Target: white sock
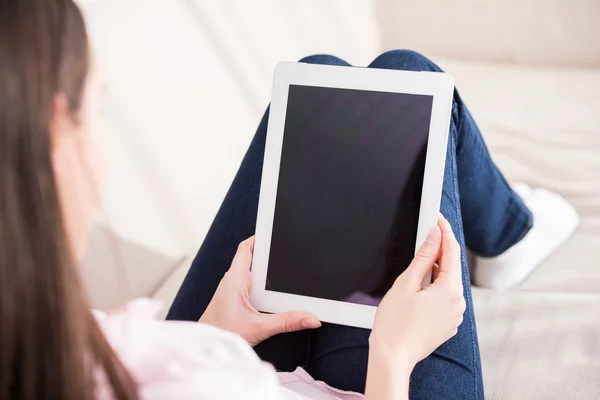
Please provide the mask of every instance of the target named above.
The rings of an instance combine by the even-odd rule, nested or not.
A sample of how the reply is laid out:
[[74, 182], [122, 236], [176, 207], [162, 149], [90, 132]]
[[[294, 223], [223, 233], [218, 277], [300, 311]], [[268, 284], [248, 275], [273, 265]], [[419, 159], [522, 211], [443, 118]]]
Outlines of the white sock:
[[473, 279], [474, 283], [478, 286], [494, 289], [506, 289], [521, 283], [555, 250], [570, 238], [579, 224], [579, 217], [573, 207], [567, 201], [557, 194], [541, 188], [531, 188], [525, 184], [517, 183], [513, 188], [533, 214], [533, 226], [523, 239], [499, 256], [490, 258], [476, 257]]

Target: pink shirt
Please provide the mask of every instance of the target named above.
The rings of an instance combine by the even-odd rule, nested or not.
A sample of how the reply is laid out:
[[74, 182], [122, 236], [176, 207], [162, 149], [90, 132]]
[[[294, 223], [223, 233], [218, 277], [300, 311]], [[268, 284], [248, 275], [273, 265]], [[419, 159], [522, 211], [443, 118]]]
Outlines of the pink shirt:
[[[261, 361], [249, 345], [239, 336], [208, 325], [189, 322], [159, 321], [154, 318], [161, 307], [158, 303], [147, 299], [137, 299], [117, 311], [107, 314], [95, 311], [99, 322], [109, 341], [138, 384], [141, 398], [145, 400], [153, 399], [160, 400], [167, 399], [222, 400], [237, 399], [284, 400], [312, 399], [317, 400], [346, 399], [364, 399], [361, 394], [341, 391], [313, 379], [301, 367], [290, 373], [276, 373], [272, 366]], [[99, 377], [97, 399], [112, 399], [103, 378]]]

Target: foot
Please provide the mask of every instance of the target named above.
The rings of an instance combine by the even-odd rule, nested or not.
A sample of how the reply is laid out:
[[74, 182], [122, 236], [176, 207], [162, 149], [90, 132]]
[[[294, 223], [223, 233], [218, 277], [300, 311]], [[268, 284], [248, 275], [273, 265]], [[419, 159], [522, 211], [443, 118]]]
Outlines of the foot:
[[476, 257], [473, 279], [477, 286], [498, 290], [507, 289], [521, 283], [555, 250], [568, 240], [573, 234], [579, 224], [579, 217], [573, 207], [567, 201], [557, 194], [541, 188], [531, 188], [525, 184], [517, 183], [512, 187], [533, 214], [533, 226], [523, 239], [499, 256], [490, 258]]

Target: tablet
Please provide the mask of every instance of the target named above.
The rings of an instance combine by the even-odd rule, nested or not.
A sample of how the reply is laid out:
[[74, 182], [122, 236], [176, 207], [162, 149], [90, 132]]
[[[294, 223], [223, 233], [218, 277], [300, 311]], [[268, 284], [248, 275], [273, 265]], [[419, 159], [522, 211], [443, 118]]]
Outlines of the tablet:
[[293, 63], [281, 63], [276, 67], [268, 126], [259, 201], [252, 271], [251, 304], [262, 312], [281, 312], [297, 310], [311, 312], [322, 321], [371, 329], [377, 305], [398, 276], [404, 271], [438, 219], [454, 86], [454, 79], [445, 73], [403, 71]]

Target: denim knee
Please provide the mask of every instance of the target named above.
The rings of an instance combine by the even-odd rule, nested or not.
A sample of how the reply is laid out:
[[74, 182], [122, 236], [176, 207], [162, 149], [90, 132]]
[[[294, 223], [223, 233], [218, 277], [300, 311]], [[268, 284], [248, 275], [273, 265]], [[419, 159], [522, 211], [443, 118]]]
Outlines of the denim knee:
[[433, 62], [426, 57], [419, 53], [411, 50], [392, 50], [384, 53], [377, 57], [369, 66], [374, 68], [391, 69], [415, 71], [428, 71], [441, 72], [441, 69]]
[[313, 64], [331, 65], [342, 66], [350, 66], [350, 64], [340, 58], [332, 55], [324, 54], [317, 54], [302, 58], [299, 62]]

